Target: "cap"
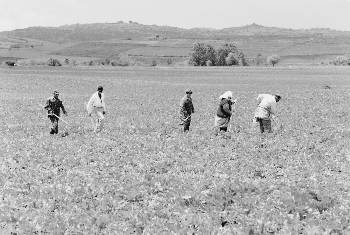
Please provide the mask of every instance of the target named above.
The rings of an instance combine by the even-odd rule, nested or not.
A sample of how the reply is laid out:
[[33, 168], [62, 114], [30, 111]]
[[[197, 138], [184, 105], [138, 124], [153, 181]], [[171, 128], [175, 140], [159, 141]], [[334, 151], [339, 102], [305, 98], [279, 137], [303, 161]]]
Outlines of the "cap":
[[186, 94], [192, 94], [192, 90], [191, 89], [187, 89], [186, 92]]
[[97, 91], [103, 91], [103, 87], [102, 86], [98, 86]]
[[277, 101], [279, 101], [282, 97], [279, 95], [275, 94], [276, 100]]

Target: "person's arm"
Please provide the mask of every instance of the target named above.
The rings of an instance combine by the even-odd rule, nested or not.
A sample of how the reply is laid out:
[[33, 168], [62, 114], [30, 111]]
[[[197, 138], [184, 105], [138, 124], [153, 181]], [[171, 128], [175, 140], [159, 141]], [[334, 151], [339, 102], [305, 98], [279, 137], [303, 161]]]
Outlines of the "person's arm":
[[190, 103], [191, 113], [194, 113], [194, 111], [195, 113], [194, 108], [192, 100]]
[[274, 116], [276, 113], [276, 102], [271, 102], [270, 111], [270, 113]]
[[91, 97], [88, 102], [86, 107], [87, 109], [88, 115], [90, 116], [93, 110], [94, 96], [95, 95], [91, 96]]
[[261, 94], [259, 94], [257, 98], [257, 100], [258, 106], [260, 104], [263, 98], [263, 95]]
[[223, 106], [223, 110], [225, 114], [226, 115], [230, 117], [232, 114], [231, 110], [230, 109], [230, 105], [227, 103], [226, 102]]
[[45, 104], [44, 109], [47, 109], [47, 111], [50, 107], [50, 101], [48, 98]]
[[52, 111], [51, 104], [50, 103], [50, 99], [47, 99], [46, 104], [45, 103], [44, 109], [46, 109], [47, 110], [49, 115], [51, 115]]
[[106, 109], [105, 100], [105, 96], [103, 93], [102, 97], [102, 101], [103, 113], [104, 115], [106, 113]]
[[61, 100], [61, 107], [62, 111], [66, 116], [67, 114], [67, 113], [63, 105], [63, 102]]

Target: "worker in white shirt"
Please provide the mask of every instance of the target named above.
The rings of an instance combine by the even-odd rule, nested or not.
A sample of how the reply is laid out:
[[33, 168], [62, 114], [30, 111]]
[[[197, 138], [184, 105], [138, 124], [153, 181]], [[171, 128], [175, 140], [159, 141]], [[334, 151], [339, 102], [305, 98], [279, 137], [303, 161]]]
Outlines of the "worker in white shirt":
[[281, 97], [281, 96], [277, 95], [263, 94], [259, 94], [257, 98], [258, 106], [255, 112], [255, 119], [260, 125], [260, 132], [262, 133], [267, 132], [272, 133], [271, 122], [271, 118], [273, 118], [276, 113], [276, 103], [280, 101]]
[[91, 118], [94, 126], [94, 132], [101, 131], [103, 126], [103, 122], [104, 116], [106, 113], [106, 107], [104, 99], [103, 87], [102, 86], [98, 86], [97, 91], [91, 97], [87, 105], [87, 110], [88, 114]]

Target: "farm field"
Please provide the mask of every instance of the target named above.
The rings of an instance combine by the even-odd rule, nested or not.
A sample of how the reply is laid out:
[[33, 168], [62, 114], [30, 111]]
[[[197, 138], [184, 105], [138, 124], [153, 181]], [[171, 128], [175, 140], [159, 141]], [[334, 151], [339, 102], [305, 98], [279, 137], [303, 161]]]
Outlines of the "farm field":
[[[34, 67], [0, 68], [0, 200], [0, 234], [134, 234], [350, 234], [350, 150], [349, 111], [350, 69], [345, 67], [201, 68], [84, 67], [60, 68]], [[256, 107], [256, 98], [259, 93], [277, 93], [283, 97], [278, 104], [278, 120], [273, 122], [274, 134], [261, 135], [251, 121]], [[230, 133], [216, 135], [212, 128], [219, 97], [225, 90], [232, 90], [238, 101]], [[69, 131], [66, 137], [48, 135], [50, 123], [41, 107], [56, 88], [68, 113], [69, 128], [60, 121], [59, 132]], [[103, 85], [106, 96], [107, 112], [104, 130], [98, 134], [93, 134], [91, 123], [84, 109], [84, 104], [99, 85]], [[181, 134], [178, 116], [179, 102], [186, 88], [192, 88], [195, 110], [190, 133]]]

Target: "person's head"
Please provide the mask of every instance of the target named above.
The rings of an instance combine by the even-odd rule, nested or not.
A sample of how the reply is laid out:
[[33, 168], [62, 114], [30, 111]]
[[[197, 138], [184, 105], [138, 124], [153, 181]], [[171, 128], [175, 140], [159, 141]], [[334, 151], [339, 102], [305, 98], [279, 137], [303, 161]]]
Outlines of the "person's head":
[[187, 97], [191, 97], [192, 93], [193, 92], [189, 89], [185, 91], [187, 92], [186, 93]]
[[279, 102], [281, 98], [281, 96], [279, 95], [274, 95], [275, 97], [276, 102]]
[[219, 97], [220, 100], [225, 99], [230, 100], [231, 101], [233, 97], [233, 95], [231, 91], [227, 91]]
[[97, 91], [99, 92], [97, 93], [102, 93], [103, 91], [103, 87], [102, 86], [98, 86]]
[[53, 96], [57, 99], [59, 95], [59, 92], [58, 91], [54, 91], [53, 94]]

